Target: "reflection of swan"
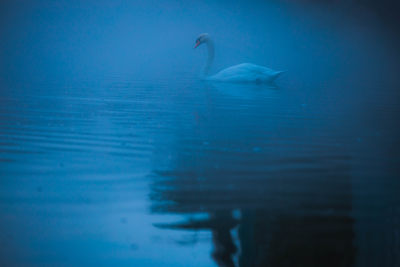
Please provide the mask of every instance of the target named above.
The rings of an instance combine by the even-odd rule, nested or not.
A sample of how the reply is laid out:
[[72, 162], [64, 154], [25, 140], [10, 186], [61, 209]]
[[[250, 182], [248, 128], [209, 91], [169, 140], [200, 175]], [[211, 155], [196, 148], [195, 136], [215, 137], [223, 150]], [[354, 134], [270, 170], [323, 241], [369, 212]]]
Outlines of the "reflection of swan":
[[256, 83], [232, 82], [227, 83], [223, 82], [213, 82], [211, 83], [207, 83], [207, 87], [215, 89], [214, 91], [221, 93], [225, 98], [237, 99], [244, 100], [251, 100], [263, 98], [264, 99], [268, 98], [269, 99], [278, 97], [279, 87], [274, 83], [262, 83], [262, 87], [259, 86], [261, 85]]
[[207, 44], [208, 52], [208, 57], [205, 69], [204, 70], [205, 79], [207, 80], [225, 82], [239, 82], [262, 83], [266, 83], [273, 82], [283, 71], [277, 71], [261, 66], [249, 63], [244, 63], [229, 67], [223, 70], [212, 76], [207, 76], [214, 58], [214, 46], [212, 41], [210, 37], [207, 33], [202, 33], [196, 40], [195, 48], [204, 43]]

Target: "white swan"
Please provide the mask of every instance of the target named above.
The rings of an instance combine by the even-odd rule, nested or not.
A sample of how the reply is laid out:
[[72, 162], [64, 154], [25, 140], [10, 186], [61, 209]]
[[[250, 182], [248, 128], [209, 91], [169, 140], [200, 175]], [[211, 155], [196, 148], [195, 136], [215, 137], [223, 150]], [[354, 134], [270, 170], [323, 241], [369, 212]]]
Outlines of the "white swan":
[[213, 75], [209, 76], [209, 71], [214, 58], [214, 46], [209, 34], [203, 33], [196, 39], [195, 48], [204, 43], [207, 45], [208, 51], [208, 57], [206, 65], [204, 69], [204, 76], [206, 80], [216, 81], [223, 82], [232, 82], [239, 83], [237, 82], [260, 83], [270, 83], [274, 81], [283, 71], [276, 71], [263, 66], [261, 66], [249, 63], [244, 63], [232, 66], [225, 69]]

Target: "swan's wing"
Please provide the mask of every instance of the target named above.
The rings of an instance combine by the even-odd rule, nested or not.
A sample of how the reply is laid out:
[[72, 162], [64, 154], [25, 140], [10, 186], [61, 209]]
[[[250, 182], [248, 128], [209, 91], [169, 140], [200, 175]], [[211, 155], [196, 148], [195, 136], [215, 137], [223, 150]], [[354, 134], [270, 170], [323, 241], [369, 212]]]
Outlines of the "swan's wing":
[[249, 63], [243, 63], [238, 65], [232, 66], [221, 71], [214, 75], [209, 77], [208, 80], [220, 81], [231, 82], [271, 82], [281, 73], [265, 67]]

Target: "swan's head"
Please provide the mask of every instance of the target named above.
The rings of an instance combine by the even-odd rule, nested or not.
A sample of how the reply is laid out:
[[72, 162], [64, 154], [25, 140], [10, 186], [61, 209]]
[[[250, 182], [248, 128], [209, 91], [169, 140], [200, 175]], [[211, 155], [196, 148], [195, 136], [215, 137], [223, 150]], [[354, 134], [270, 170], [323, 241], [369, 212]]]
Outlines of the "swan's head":
[[196, 40], [194, 48], [195, 48], [202, 44], [207, 42], [209, 39], [209, 34], [207, 33], [202, 33], [204, 34], [200, 34], [198, 38]]

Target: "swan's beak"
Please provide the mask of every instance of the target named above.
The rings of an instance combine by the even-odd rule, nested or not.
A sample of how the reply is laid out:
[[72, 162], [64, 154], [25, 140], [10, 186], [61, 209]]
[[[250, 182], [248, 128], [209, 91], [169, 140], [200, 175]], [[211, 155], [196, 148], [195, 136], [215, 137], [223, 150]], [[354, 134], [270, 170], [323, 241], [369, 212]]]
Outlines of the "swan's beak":
[[194, 47], [195, 48], [199, 46], [200, 45], [200, 41], [197, 41]]

